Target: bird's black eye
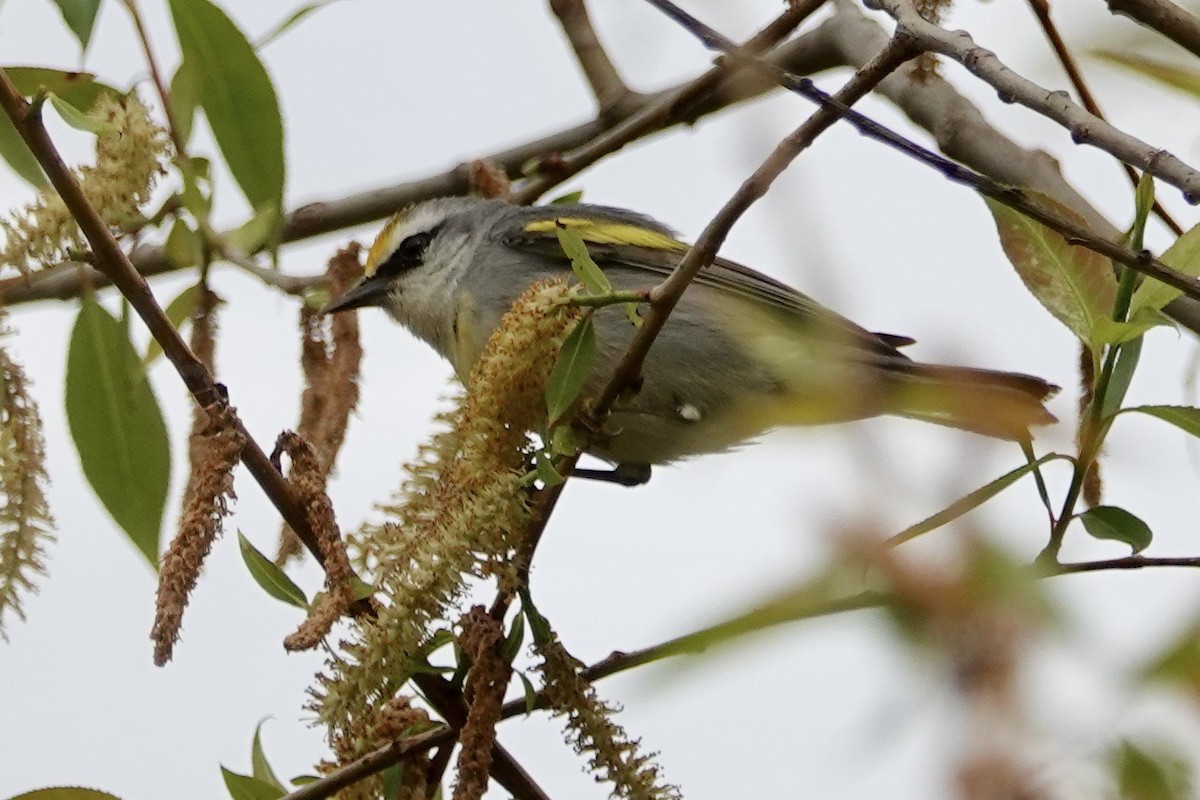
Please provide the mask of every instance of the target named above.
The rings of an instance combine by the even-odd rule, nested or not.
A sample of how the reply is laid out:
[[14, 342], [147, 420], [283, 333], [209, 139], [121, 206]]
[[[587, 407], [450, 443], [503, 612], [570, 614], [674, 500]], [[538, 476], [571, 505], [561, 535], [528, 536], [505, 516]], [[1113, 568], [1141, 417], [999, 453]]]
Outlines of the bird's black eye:
[[436, 232], [436, 230], [426, 231], [413, 234], [403, 239], [392, 254], [381, 264], [377, 272], [385, 277], [391, 277], [421, 265], [425, 253]]

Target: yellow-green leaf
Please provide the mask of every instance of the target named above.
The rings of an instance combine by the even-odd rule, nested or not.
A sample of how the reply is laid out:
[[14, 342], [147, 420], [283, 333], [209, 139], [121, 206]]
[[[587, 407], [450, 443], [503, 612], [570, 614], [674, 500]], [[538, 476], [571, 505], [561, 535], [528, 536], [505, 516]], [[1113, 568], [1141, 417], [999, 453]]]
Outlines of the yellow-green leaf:
[[[1160, 257], [1162, 263], [1183, 274], [1193, 277], [1200, 276], [1200, 226], [1196, 226], [1184, 232]], [[1158, 310], [1181, 295], [1183, 291], [1147, 276], [1141, 285], [1134, 293], [1130, 308], [1131, 318], [1143, 309]]]
[[594, 325], [590, 316], [579, 321], [565, 339], [549, 377], [545, 391], [548, 417], [551, 422], [559, 419], [574, 403], [589, 376], [595, 355], [595, 336]]
[[244, 562], [253, 579], [269, 595], [285, 603], [301, 608], [308, 608], [308, 602], [303, 592], [282, 570], [250, 543], [248, 539], [239, 531], [238, 536], [240, 551]]
[[1168, 86], [1179, 89], [1196, 96], [1200, 97], [1200, 71], [1126, 52], [1117, 52], [1103, 49], [1093, 51], [1094, 55], [1113, 64], [1123, 67], [1133, 72], [1150, 78]]
[[582, 237], [577, 231], [559, 224], [555, 230], [560, 245], [571, 263], [572, 269], [577, 278], [591, 294], [606, 294], [612, 291], [611, 282], [592, 258]]
[[106, 133], [115, 130], [114, 124], [94, 117], [55, 94], [51, 92], [47, 96], [49, 101], [64, 122], [71, 127], [78, 130], [94, 134]]
[[1158, 405], [1156, 406], [1139, 406], [1122, 409], [1121, 413], [1130, 412], [1138, 412], [1156, 417], [1177, 427], [1195, 437], [1200, 438], [1200, 408], [1184, 406], [1174, 406]]
[[283, 789], [250, 776], [235, 773], [221, 766], [221, 773], [231, 800], [277, 800], [286, 793]]
[[[199, 285], [193, 285], [186, 288], [171, 301], [163, 311], [176, 329], [180, 329], [190, 319], [196, 308], [200, 294]], [[142, 363], [146, 367], [150, 366], [162, 353], [162, 348], [158, 341], [152, 338], [142, 359]]]
[[261, 720], [256, 726], [252, 744], [251, 760], [252, 768], [252, 775], [255, 779], [276, 787], [282, 791], [286, 792], [285, 787], [273, 771], [263, 751], [261, 743], [261, 729], [265, 720]]
[[[1063, 235], [998, 202], [988, 199], [987, 204], [993, 215], [1004, 251], [1025, 284], [1042, 305], [1084, 342], [1093, 345], [1103, 340], [1096, 335], [1104, 320], [1110, 323], [1116, 292], [1116, 282], [1109, 259], [1082, 247], [1070, 244]], [[1082, 224], [1078, 216], [1062, 205], [1046, 197], [1036, 196], [1037, 201], [1059, 214]]]
[[199, 78], [191, 62], [184, 58], [180, 64], [170, 82], [168, 95], [171, 106], [172, 118], [177, 134], [184, 144], [189, 143], [196, 111], [200, 103], [199, 92]]
[[268, 206], [281, 207], [285, 172], [282, 121], [277, 97], [270, 78], [249, 41], [224, 12], [208, 0], [169, 0], [169, 6], [184, 57], [195, 71], [199, 85], [198, 95], [217, 143], [236, 181], [253, 209]]
[[152, 566], [157, 566], [160, 530], [170, 475], [170, 448], [162, 414], [143, 367], [123, 325], [98, 304], [92, 296], [85, 296], [73, 329], [69, 345], [65, 392], [66, 416], [85, 476], [110, 514]]

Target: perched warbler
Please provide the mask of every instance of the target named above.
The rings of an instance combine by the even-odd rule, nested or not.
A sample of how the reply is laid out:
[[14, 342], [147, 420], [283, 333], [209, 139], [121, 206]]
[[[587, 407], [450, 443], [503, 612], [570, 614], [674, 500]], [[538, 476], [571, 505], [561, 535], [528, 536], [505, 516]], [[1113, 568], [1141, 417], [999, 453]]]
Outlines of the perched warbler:
[[[887, 414], [920, 419], [1000, 438], [1027, 440], [1030, 426], [1055, 421], [1042, 404], [1058, 387], [1031, 375], [915, 362], [899, 351], [911, 338], [868, 332], [786, 285], [731, 261], [719, 258], [690, 284], [644, 361], [641, 388], [630, 401], [618, 405], [588, 451], [616, 465], [611, 479], [631, 485], [649, 479], [649, 467], [694, 455], [728, 450], [775, 426], [840, 422]], [[555, 234], [559, 226], [577, 231], [616, 290], [647, 290], [662, 281], [689, 248], [661, 223], [627, 210], [580, 204], [521, 207], [493, 199], [443, 198], [415, 204], [388, 220], [370, 249], [361, 281], [326, 307], [327, 313], [377, 305], [447, 358], [464, 382], [490, 335], [514, 300], [535, 281], [571, 276], [571, 265]], [[622, 307], [596, 310], [596, 360], [583, 396], [599, 391], [635, 331]]]

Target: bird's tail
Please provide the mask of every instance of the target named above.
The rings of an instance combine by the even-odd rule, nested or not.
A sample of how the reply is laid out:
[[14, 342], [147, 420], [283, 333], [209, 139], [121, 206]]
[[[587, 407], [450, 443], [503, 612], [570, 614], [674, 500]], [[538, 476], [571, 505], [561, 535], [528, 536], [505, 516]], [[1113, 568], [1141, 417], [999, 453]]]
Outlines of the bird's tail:
[[897, 369], [893, 414], [970, 431], [997, 438], [1021, 441], [1028, 438], [1030, 427], [1053, 423], [1057, 419], [1044, 407], [1044, 402], [1058, 391], [1059, 387], [1035, 376], [967, 367], [945, 366], [911, 363]]

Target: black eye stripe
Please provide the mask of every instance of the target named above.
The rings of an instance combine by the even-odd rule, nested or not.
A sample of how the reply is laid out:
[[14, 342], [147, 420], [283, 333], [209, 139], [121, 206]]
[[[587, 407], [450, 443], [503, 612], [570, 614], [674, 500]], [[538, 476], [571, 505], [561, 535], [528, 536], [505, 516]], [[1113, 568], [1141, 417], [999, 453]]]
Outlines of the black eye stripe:
[[377, 274], [386, 277], [391, 277], [421, 265], [426, 250], [441, 226], [437, 226], [431, 230], [415, 233], [404, 238], [392, 253], [377, 269]]

